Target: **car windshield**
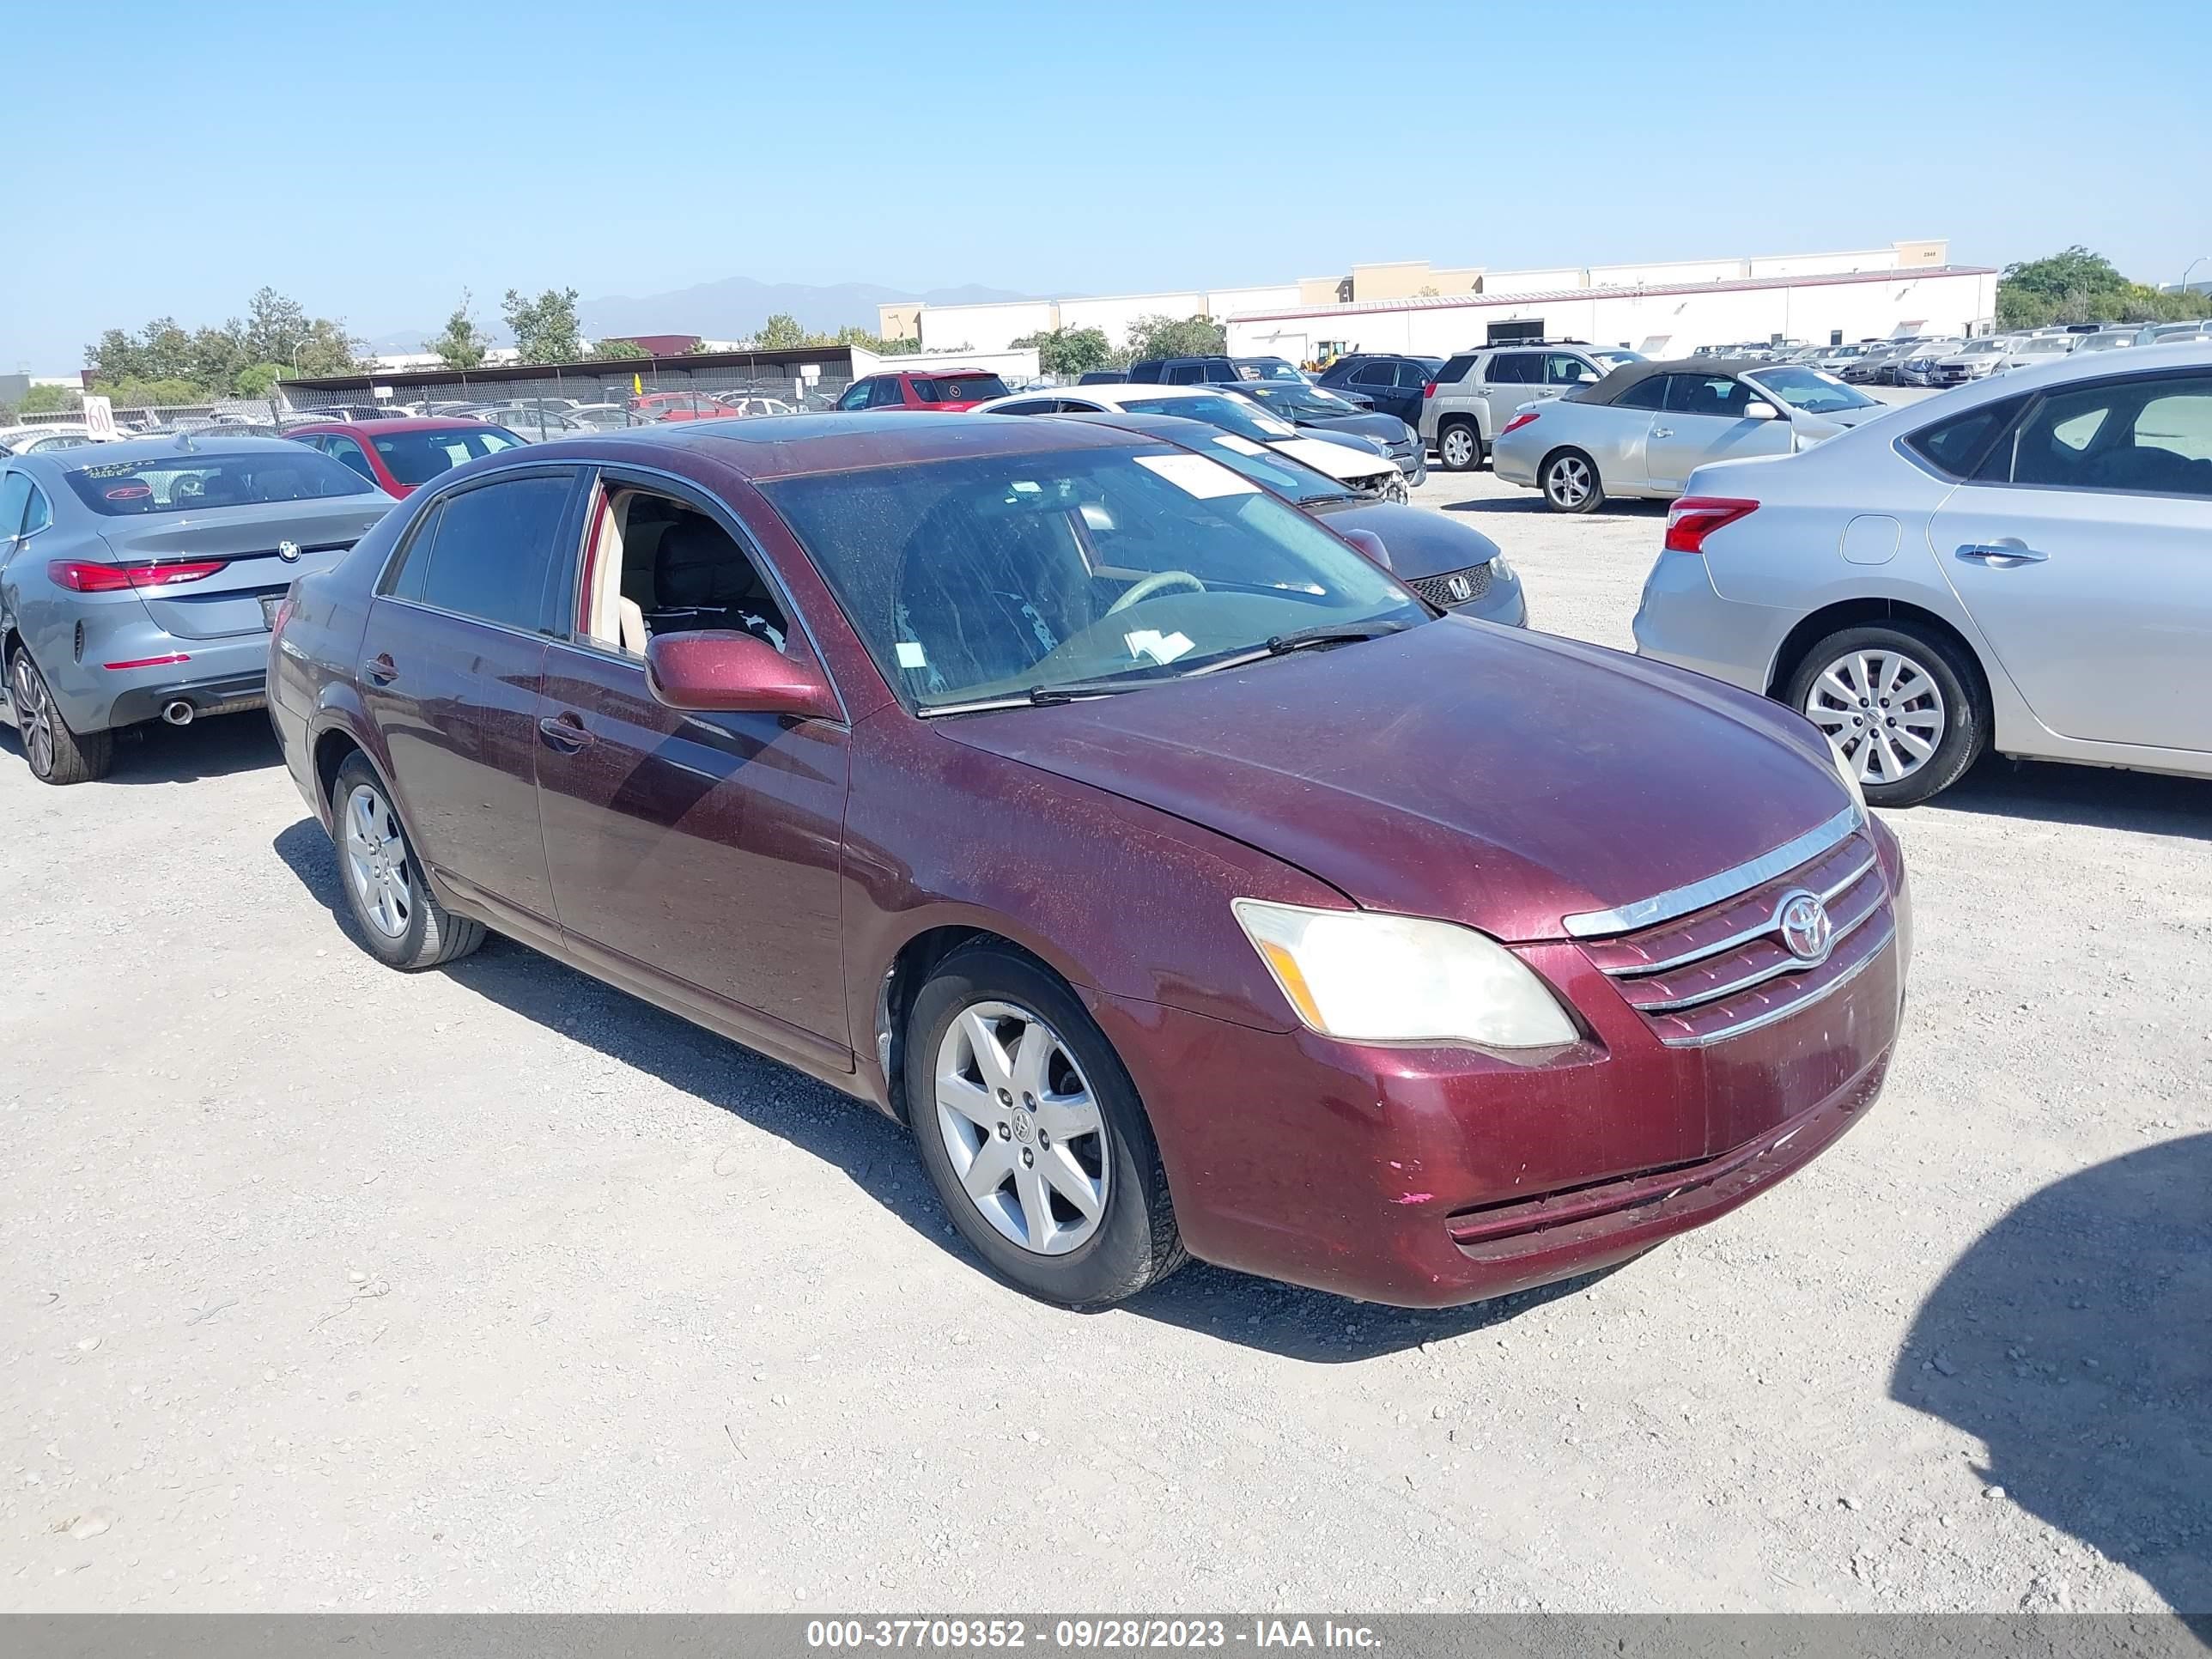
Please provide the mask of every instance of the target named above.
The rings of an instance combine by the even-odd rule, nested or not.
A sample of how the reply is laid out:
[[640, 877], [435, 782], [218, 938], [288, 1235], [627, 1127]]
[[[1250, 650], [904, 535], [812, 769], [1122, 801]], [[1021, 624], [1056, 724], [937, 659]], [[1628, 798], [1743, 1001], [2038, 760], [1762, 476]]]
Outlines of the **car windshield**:
[[510, 431], [492, 428], [467, 430], [458, 429], [405, 432], [375, 435], [371, 441], [379, 457], [399, 483], [416, 486], [467, 461], [520, 446], [520, 441]]
[[1239, 366], [1248, 378], [1266, 381], [1282, 381], [1303, 384], [1304, 378], [1292, 364], [1282, 359], [1242, 360]]
[[184, 449], [154, 459], [90, 465], [69, 471], [67, 478], [74, 492], [92, 511], [108, 517], [185, 511], [370, 494], [376, 487], [350, 469], [302, 446], [288, 445], [282, 450], [201, 453]]
[[1316, 626], [1372, 625], [1377, 632], [1426, 621], [1429, 612], [1361, 555], [1236, 471], [1203, 455], [1165, 445], [1002, 455], [787, 478], [759, 486], [823, 574], [885, 676], [921, 713], [1062, 687], [1129, 689], [1187, 673]]
[[1966, 356], [1989, 355], [2004, 351], [2007, 348], [2005, 342], [1991, 339], [1981, 339], [1968, 343], [1960, 355]]
[[1167, 415], [1197, 420], [1260, 442], [1272, 442], [1297, 436], [1296, 427], [1263, 410], [1242, 395], [1205, 393], [1197, 395], [1141, 397], [1117, 399], [1121, 409], [1131, 413]]
[[1818, 415], [1878, 406], [1876, 401], [1828, 374], [1802, 366], [1785, 365], [1759, 371], [1746, 377], [1800, 411]]
[[915, 395], [921, 402], [956, 402], [979, 401], [1008, 395], [1008, 388], [997, 374], [934, 376], [929, 378], [915, 376], [911, 382]]
[[2066, 353], [2073, 349], [2074, 341], [2064, 336], [2027, 340], [2019, 349], [2023, 355], [2048, 355]]
[[1245, 395], [1261, 400], [1268, 410], [1288, 417], [1333, 417], [1362, 413], [1357, 405], [1326, 389], [1294, 383], [1274, 384], [1252, 383], [1248, 386]]
[[1647, 361], [1644, 355], [1632, 350], [1622, 349], [1619, 350], [1593, 350], [1585, 354], [1601, 367], [1601, 374], [1626, 365]]

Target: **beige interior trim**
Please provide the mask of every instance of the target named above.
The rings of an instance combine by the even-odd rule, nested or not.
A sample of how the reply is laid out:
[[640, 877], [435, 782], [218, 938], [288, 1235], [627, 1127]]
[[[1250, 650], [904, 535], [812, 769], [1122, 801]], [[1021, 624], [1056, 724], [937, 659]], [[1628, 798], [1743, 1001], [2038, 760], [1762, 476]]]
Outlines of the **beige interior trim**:
[[627, 515], [635, 491], [602, 489], [592, 559], [593, 580], [587, 609], [586, 633], [598, 644], [642, 656], [647, 638], [641, 609], [622, 595]]

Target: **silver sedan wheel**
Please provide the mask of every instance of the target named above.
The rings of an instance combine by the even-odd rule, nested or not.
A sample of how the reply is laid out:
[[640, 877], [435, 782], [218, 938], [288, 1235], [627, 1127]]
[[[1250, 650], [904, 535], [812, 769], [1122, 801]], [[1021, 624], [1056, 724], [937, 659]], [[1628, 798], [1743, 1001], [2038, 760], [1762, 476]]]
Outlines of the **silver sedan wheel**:
[[51, 775], [54, 763], [54, 722], [57, 717], [50, 693], [27, 651], [18, 650], [13, 672], [13, 696], [26, 757], [34, 773], [42, 778]]
[[1446, 465], [1454, 469], [1463, 469], [1472, 465], [1474, 459], [1475, 443], [1473, 433], [1463, 425], [1455, 425], [1443, 433], [1439, 447], [1441, 458]]
[[346, 874], [361, 915], [380, 933], [395, 940], [404, 937], [412, 916], [414, 902], [407, 845], [395, 814], [377, 789], [366, 784], [356, 786], [348, 796], [342, 818]]
[[1948, 713], [1940, 687], [1923, 665], [1895, 651], [1869, 650], [1851, 653], [1828, 664], [1814, 680], [1802, 712], [1822, 729], [1864, 784], [1893, 784], [1917, 772], [1936, 753], [1948, 728]]
[[1035, 1013], [1013, 1003], [983, 1000], [962, 1010], [942, 1038], [934, 1070], [937, 1125], [959, 1183], [972, 1205], [1001, 1235], [1024, 1249], [1047, 1256], [1068, 1254], [1094, 1236], [1105, 1212], [1110, 1167], [1104, 1124], [1097, 1102], [1063, 1040]]
[[1553, 499], [1561, 507], [1570, 508], [1579, 507], [1588, 501], [1595, 487], [1595, 479], [1590, 465], [1579, 456], [1568, 455], [1553, 461], [1547, 474], [1547, 488]]

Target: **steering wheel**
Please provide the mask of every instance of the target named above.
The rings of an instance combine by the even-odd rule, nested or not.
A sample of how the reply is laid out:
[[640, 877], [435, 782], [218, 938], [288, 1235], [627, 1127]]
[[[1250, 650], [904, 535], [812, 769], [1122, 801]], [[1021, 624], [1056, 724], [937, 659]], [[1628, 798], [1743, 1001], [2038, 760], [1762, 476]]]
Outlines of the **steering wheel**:
[[196, 499], [204, 495], [204, 479], [203, 475], [187, 473], [178, 476], [172, 483], [170, 494], [173, 501]]
[[1109, 606], [1106, 614], [1110, 617], [1168, 588], [1186, 587], [1201, 592], [1206, 591], [1202, 581], [1188, 572], [1179, 570], [1160, 571], [1141, 579], [1131, 586]]

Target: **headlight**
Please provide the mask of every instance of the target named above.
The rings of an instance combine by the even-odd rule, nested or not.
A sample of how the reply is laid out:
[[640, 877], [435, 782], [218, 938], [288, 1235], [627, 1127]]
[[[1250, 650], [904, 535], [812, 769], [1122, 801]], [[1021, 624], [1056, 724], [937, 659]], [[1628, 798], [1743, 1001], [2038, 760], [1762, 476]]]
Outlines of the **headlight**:
[[1497, 942], [1471, 929], [1439, 921], [1365, 912], [1325, 910], [1237, 898], [1232, 907], [1241, 925], [1304, 1024], [1325, 1035], [1350, 1041], [1464, 1042], [1497, 1049], [1551, 1047], [1576, 1042], [1577, 1030], [1541, 980]]
[[1866, 818], [1868, 809], [1863, 787], [1856, 766], [1832, 741], [1827, 746], [1838, 776], [1855, 805], [1862, 819]]
[[1511, 581], [1516, 580], [1517, 573], [1501, 552], [1488, 561], [1494, 580]]

